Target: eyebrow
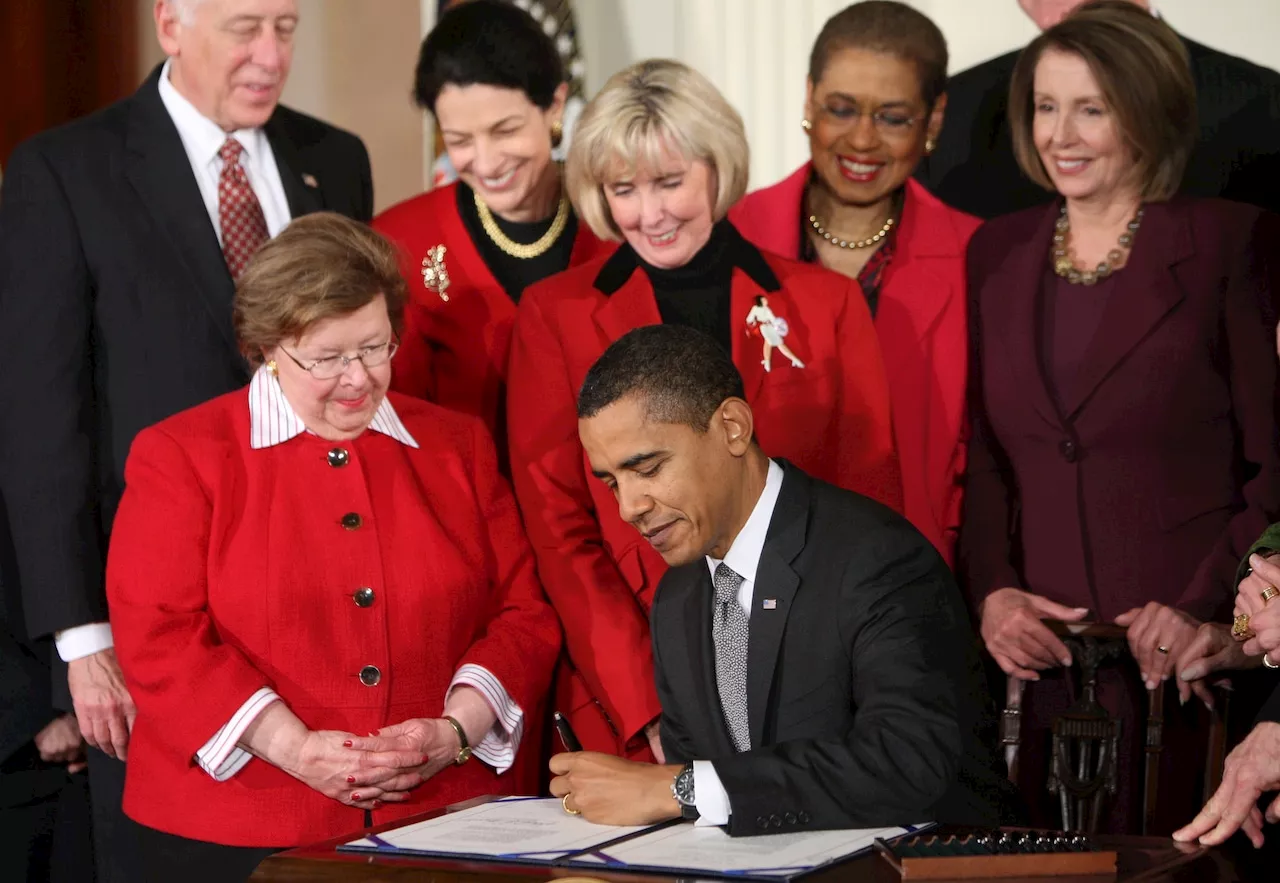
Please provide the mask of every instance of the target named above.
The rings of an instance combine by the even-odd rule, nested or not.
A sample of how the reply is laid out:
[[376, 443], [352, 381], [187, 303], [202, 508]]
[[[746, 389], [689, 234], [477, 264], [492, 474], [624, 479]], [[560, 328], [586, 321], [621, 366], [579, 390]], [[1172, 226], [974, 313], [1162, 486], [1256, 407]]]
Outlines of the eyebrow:
[[[619, 470], [632, 469], [646, 462], [662, 455], [664, 451], [650, 451], [636, 454], [619, 463], [617, 469]], [[613, 472], [606, 470], [592, 470], [592, 475], [599, 479], [607, 479]]]
[[[835, 98], [857, 104], [862, 103], [857, 97], [839, 91], [829, 93], [824, 97], [827, 99]], [[881, 108], [892, 107], [901, 107], [908, 108], [911, 106], [911, 102], [907, 100], [893, 100], [881, 103], [877, 106]]]

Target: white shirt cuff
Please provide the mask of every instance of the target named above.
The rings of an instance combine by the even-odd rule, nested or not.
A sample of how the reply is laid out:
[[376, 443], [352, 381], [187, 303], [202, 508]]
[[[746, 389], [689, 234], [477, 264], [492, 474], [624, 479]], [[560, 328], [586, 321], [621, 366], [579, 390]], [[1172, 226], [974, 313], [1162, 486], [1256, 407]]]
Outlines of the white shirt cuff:
[[456, 687], [465, 685], [478, 689], [496, 714], [495, 725], [473, 749], [474, 756], [492, 767], [500, 774], [506, 772], [512, 765], [523, 734], [523, 711], [511, 698], [499, 680], [484, 667], [473, 664], [464, 664], [455, 674], [445, 698], [446, 704], [450, 695]]
[[695, 806], [699, 814], [695, 826], [722, 826], [728, 824], [731, 813], [731, 808], [728, 795], [711, 761], [693, 761], [694, 777]]
[[65, 663], [83, 658], [113, 647], [114, 643], [110, 623], [102, 622], [72, 627], [55, 633], [55, 645], [59, 656]]
[[241, 770], [254, 756], [237, 745], [240, 736], [265, 708], [281, 697], [270, 687], [262, 687], [249, 698], [217, 733], [196, 752], [195, 760], [203, 770], [219, 782], [228, 780]]

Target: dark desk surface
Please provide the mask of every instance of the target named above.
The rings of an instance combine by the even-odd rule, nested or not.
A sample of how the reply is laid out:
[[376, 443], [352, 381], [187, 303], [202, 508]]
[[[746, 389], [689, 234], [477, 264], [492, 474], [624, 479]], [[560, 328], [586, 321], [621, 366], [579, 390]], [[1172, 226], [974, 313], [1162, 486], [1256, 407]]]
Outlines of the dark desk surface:
[[[388, 857], [336, 852], [336, 846], [361, 836], [358, 832], [329, 841], [276, 854], [260, 864], [250, 880], [265, 883], [294, 883], [298, 881], [332, 881], [338, 883], [377, 881], [430, 881], [434, 883], [532, 883], [536, 881], [631, 883], [693, 883], [688, 878], [621, 872], [586, 872], [580, 869], [514, 865], [490, 862]], [[1118, 837], [1099, 836], [1095, 839], [1104, 849], [1115, 849], [1119, 856], [1116, 883], [1245, 883], [1250, 879], [1239, 874], [1228, 857], [1219, 851], [1179, 845], [1166, 838]], [[896, 883], [900, 878], [884, 859], [875, 854], [867, 854], [804, 878], [809, 883], [842, 883], [846, 881]], [[1099, 883], [1111, 877], [1040, 877], [1023, 883]], [[377, 832], [441, 814], [436, 812], [373, 829]], [[1019, 883], [1018, 879], [1005, 879], [1000, 883]], [[487, 798], [450, 808], [459, 809]]]

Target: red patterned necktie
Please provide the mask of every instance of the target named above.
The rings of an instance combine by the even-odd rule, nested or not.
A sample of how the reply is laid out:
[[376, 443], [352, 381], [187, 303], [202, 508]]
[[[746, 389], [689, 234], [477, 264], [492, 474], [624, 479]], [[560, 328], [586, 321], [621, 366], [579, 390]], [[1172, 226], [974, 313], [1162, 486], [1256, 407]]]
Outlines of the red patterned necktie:
[[234, 138], [228, 138], [219, 150], [219, 155], [223, 162], [218, 189], [219, 214], [223, 251], [227, 265], [233, 279], [238, 279], [253, 254], [270, 237], [262, 208], [240, 163], [243, 146]]

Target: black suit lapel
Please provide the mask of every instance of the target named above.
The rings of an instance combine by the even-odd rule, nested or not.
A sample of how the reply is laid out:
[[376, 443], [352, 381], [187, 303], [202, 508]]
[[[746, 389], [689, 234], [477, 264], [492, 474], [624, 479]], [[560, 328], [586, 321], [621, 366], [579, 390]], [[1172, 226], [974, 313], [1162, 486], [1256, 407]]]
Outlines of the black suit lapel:
[[160, 98], [158, 88], [160, 68], [157, 68], [132, 99], [126, 139], [126, 176], [151, 214], [157, 234], [164, 239], [190, 273], [194, 288], [207, 308], [213, 321], [232, 349], [237, 351], [232, 322], [232, 302], [234, 286], [219, 243], [179, 134]]
[[279, 108], [263, 128], [271, 147], [289, 207], [291, 219], [324, 209], [323, 196], [318, 179], [306, 169], [292, 141], [288, 136], [280, 119]]
[[761, 746], [778, 657], [787, 621], [800, 580], [791, 564], [804, 546], [809, 505], [809, 479], [797, 469], [784, 463], [784, 480], [770, 523], [754, 582], [748, 650], [747, 697], [751, 746]]
[[714, 590], [709, 571], [703, 558], [692, 565], [694, 584], [688, 587], [684, 594], [685, 646], [689, 655], [689, 665], [695, 702], [691, 707], [706, 709], [706, 733], [710, 743], [708, 757], [716, 757], [733, 754], [735, 750], [725, 721], [719, 696], [715, 666], [716, 658], [712, 633], [712, 610], [714, 602]]

